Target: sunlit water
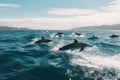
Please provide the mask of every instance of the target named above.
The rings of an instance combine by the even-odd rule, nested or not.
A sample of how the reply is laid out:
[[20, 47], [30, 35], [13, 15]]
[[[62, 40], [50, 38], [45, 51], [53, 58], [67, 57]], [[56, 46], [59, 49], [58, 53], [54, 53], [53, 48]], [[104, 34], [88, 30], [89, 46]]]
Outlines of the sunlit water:
[[[55, 33], [60, 32], [58, 31], [49, 31], [45, 33], [42, 32], [44, 31], [34, 30], [1, 30], [0, 33], [0, 80], [120, 80], [120, 38], [116, 38], [112, 39], [108, 37], [114, 33], [120, 35], [120, 31], [78, 31], [83, 35], [78, 36], [74, 35], [75, 31], [59, 31], [64, 33], [63, 37], [62, 38], [54, 37]], [[67, 44], [72, 43], [74, 38], [81, 42], [87, 43], [88, 44], [94, 47], [90, 47], [84, 49], [86, 50], [79, 52], [80, 49], [75, 50], [73, 51], [69, 50], [65, 51], [58, 51], [59, 48]], [[39, 40], [42, 37], [40, 36], [44, 36], [49, 39], [53, 40], [53, 41], [47, 44], [35, 44], [35, 41]], [[88, 40], [87, 38], [92, 36], [93, 34], [99, 37], [99, 39], [97, 40]], [[30, 38], [32, 36], [35, 38]]]

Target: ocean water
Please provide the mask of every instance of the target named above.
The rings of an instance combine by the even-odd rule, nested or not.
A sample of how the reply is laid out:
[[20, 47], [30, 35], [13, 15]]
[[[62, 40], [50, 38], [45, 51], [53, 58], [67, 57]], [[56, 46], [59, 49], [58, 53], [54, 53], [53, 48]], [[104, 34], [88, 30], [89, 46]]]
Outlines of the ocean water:
[[[76, 31], [81, 33], [83, 35], [79, 36], [74, 35], [74, 31], [53, 31], [51, 30], [46, 33], [45, 33], [41, 30], [0, 30], [0, 80], [120, 80], [120, 38], [114, 38], [112, 39], [108, 37], [114, 33], [120, 35], [120, 31]], [[65, 51], [58, 51], [59, 48], [65, 45], [73, 42], [73, 39], [77, 39], [78, 41], [86, 43], [92, 46], [93, 47], [84, 48], [86, 49], [79, 53], [79, 49], [73, 51], [69, 50]], [[53, 41], [47, 44], [38, 44], [34, 43], [35, 41], [36, 40], [41, 38], [41, 36], [46, 36], [44, 37], [52, 40], [54, 40]], [[59, 38], [53, 36], [58, 32], [62, 32], [64, 33], [63, 37], [59, 39]], [[97, 36], [100, 38], [97, 40], [88, 40], [87, 38], [92, 36], [93, 35]]]

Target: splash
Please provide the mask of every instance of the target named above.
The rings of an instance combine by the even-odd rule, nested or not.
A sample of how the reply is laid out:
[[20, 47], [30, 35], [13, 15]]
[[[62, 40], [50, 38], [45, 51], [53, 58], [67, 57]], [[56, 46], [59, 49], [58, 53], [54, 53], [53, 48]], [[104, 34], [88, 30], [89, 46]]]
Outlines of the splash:
[[73, 33], [68, 36], [75, 38], [79, 37], [83, 37], [83, 38], [87, 36], [83, 35], [85, 34], [77, 35], [74, 33]]
[[50, 35], [50, 38], [54, 38], [55, 34], [56, 33], [54, 33]]
[[55, 52], [59, 51], [59, 48], [65, 44], [63, 43], [65, 42], [61, 41], [56, 45], [54, 45], [54, 47], [50, 50]]
[[77, 53], [77, 55], [84, 57], [84, 59], [82, 58], [72, 58], [71, 61], [72, 64], [77, 65], [89, 67], [97, 68], [98, 69], [102, 69], [106, 68], [111, 69], [112, 68], [116, 70], [119, 70], [120, 72], [120, 66], [119, 61], [120, 63], [120, 57], [119, 59], [120, 55], [118, 54], [119, 55], [110, 56], [106, 55], [108, 56], [102, 55], [99, 54], [99, 55], [87, 53], [83, 52], [84, 53]]
[[33, 44], [37, 41], [41, 39], [37, 37], [35, 38], [31, 39], [33, 40], [28, 44]]
[[[50, 35], [50, 38], [61, 38], [59, 36], [54, 33]], [[63, 37], [64, 37], [63, 33], [62, 36]]]

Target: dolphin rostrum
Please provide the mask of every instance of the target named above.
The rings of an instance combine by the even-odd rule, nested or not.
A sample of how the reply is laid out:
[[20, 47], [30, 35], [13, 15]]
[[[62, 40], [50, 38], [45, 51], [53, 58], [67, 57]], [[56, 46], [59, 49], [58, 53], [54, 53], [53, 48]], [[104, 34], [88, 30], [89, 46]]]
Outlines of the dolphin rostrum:
[[74, 42], [64, 46], [58, 49], [61, 51], [64, 50], [70, 50], [71, 49], [72, 50], [80, 48], [80, 51], [83, 51], [85, 47], [93, 47], [89, 45], [88, 44], [79, 42], [75, 39], [74, 38]]

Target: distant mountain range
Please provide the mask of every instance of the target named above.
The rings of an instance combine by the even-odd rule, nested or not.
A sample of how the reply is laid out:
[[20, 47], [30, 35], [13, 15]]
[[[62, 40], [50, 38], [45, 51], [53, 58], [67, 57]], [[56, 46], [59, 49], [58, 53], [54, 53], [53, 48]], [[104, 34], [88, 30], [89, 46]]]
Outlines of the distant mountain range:
[[26, 30], [28, 28], [20, 28], [14, 27], [4, 26], [0, 26], [0, 30]]
[[89, 26], [83, 27], [73, 28], [70, 30], [120, 30], [120, 24], [115, 24], [117, 25], [108, 25], [96, 26]]

